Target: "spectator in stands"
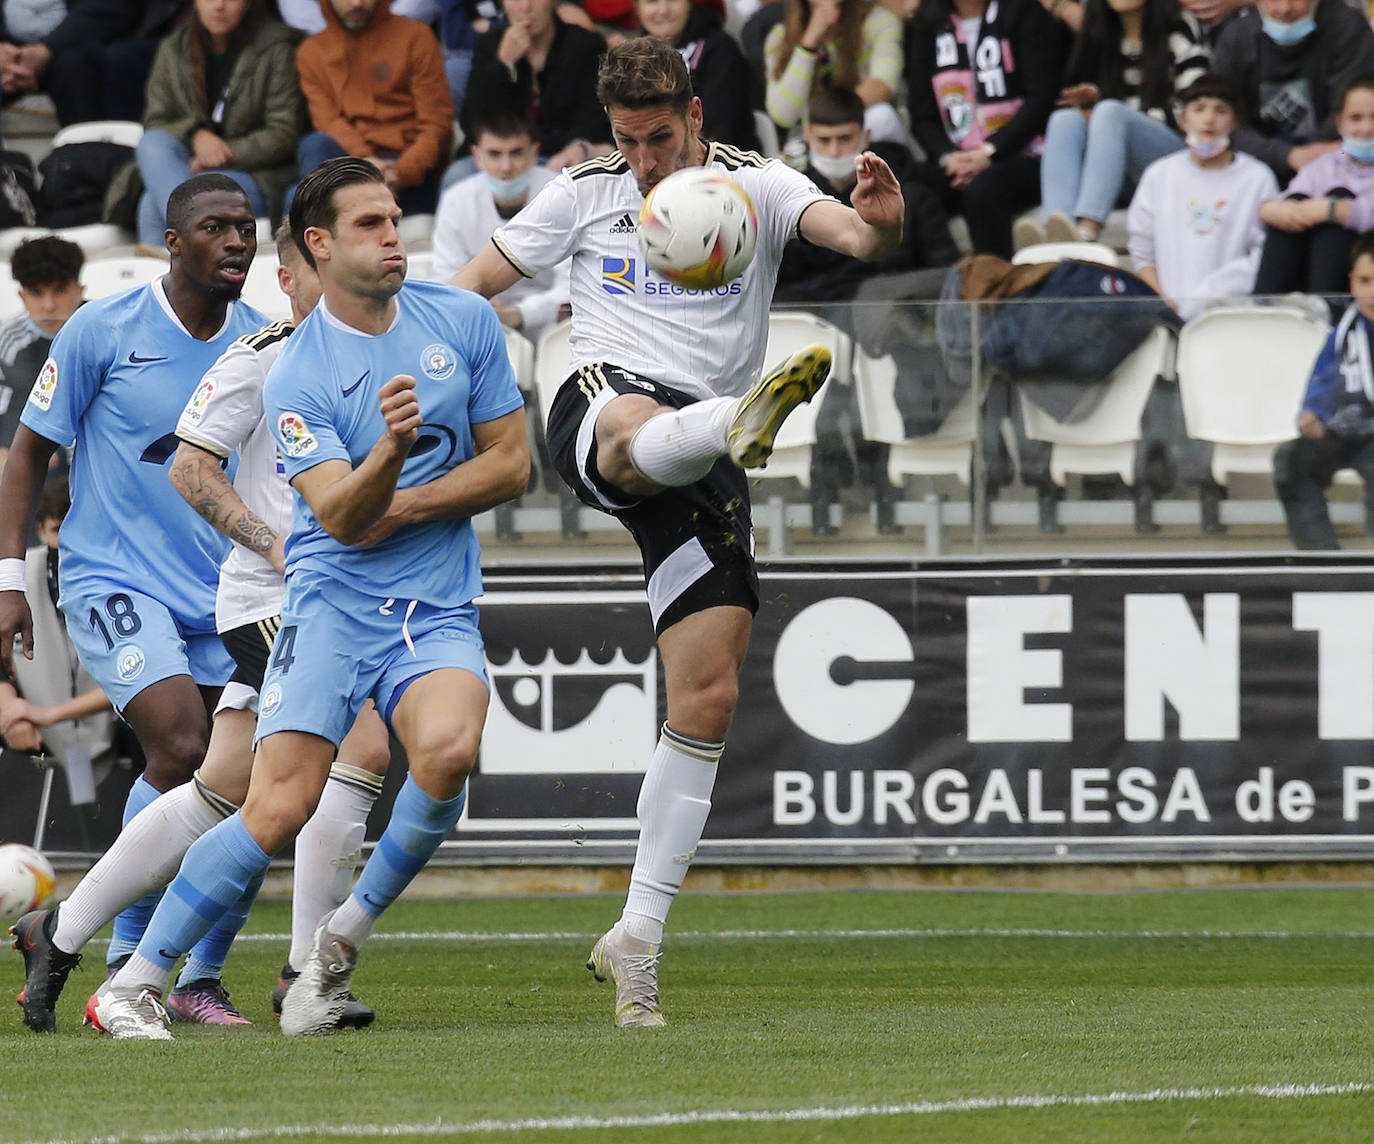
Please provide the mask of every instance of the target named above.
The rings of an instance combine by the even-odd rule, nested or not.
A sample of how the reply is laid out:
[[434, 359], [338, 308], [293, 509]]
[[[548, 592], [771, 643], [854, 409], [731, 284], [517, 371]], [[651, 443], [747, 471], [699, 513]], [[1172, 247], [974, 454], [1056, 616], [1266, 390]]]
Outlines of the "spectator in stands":
[[1350, 251], [1358, 233], [1374, 227], [1374, 73], [1354, 76], [1344, 88], [1335, 122], [1343, 144], [1306, 165], [1293, 177], [1280, 198], [1271, 199], [1261, 206], [1261, 219], [1266, 225], [1265, 244], [1255, 283], [1256, 294], [1279, 294], [1296, 291], [1326, 294], [1343, 293], [1350, 274]]
[[1328, 338], [1313, 367], [1298, 420], [1299, 438], [1279, 447], [1274, 458], [1275, 485], [1283, 506], [1291, 540], [1299, 550], [1327, 550], [1340, 548], [1329, 514], [1324, 493], [1339, 469], [1356, 468], [1364, 482], [1367, 531], [1374, 523], [1374, 323], [1374, 234], [1364, 232], [1351, 247], [1349, 286], [1353, 301]]
[[928, 158], [938, 162], [943, 172], [941, 191], [947, 212], [964, 215], [974, 251], [1011, 258], [1013, 219], [1040, 202], [1041, 136], [1058, 96], [1069, 36], [1035, 0], [923, 0], [908, 32], [906, 73], [912, 133]]
[[369, 159], [379, 168], [403, 211], [411, 214], [432, 213], [438, 197], [439, 179], [452, 141], [453, 115], [441, 48], [432, 30], [416, 21], [392, 14], [381, 0], [321, 0], [328, 27], [303, 41], [297, 53], [297, 66], [314, 130], [302, 140], [296, 154], [302, 175], [328, 158], [346, 155]]
[[[552, 171], [537, 164], [538, 147], [529, 119], [515, 112], [495, 109], [473, 122], [473, 156], [479, 171], [447, 188], [440, 199], [433, 232], [433, 276], [440, 281], [448, 280], [483, 248], [503, 221], [514, 216], [540, 189], [556, 177]], [[534, 339], [556, 322], [569, 300], [569, 262], [516, 283], [511, 289], [490, 299], [503, 323]]]
[[1176, 0], [1084, 0], [1082, 25], [1069, 56], [1064, 86], [1046, 131], [1041, 168], [1043, 231], [1030, 219], [1017, 220], [1015, 246], [1040, 241], [1096, 241], [1110, 212], [1151, 162], [1185, 146], [1171, 110], [1177, 95], [1208, 68], [1211, 45], [1196, 18], [1180, 9]]
[[1209, 72], [1198, 78], [1183, 94], [1179, 122], [1185, 133], [1186, 150], [1155, 161], [1143, 175], [1129, 208], [1130, 252], [1137, 274], [1174, 305], [1184, 319], [1195, 316], [1210, 298], [1251, 294], [1263, 244], [1263, 229], [1259, 219], [1260, 205], [1278, 192], [1273, 173], [1254, 157], [1237, 152], [1231, 141], [1239, 123], [1239, 98], [1229, 78]]
[[[883, 348], [896, 356], [902, 395], [934, 381], [926, 366], [931, 355], [918, 344], [921, 312], [909, 306], [899, 318], [892, 303], [924, 293], [931, 300], [939, 296], [946, 268], [959, 256], [937, 195], [920, 181], [914, 156], [904, 145], [870, 141], [864, 125], [866, 107], [856, 91], [822, 84], [810, 96], [803, 136], [809, 150], [805, 173], [823, 190], [848, 205], [857, 183], [856, 159], [868, 149], [886, 161], [901, 186], [906, 208], [902, 244], [884, 259], [866, 264], [797, 239], [787, 245], [777, 276], [774, 301], [799, 303], [856, 337], [875, 327], [898, 334]], [[829, 532], [828, 509], [837, 489], [852, 482], [851, 446], [861, 479], [876, 490], [881, 507], [879, 526], [890, 527], [892, 491], [886, 477], [887, 447], [865, 441], [858, 432], [858, 411], [853, 386], [829, 386], [817, 419], [818, 442], [812, 461], [813, 531]], [[887, 315], [879, 315], [870, 303], [888, 299]], [[866, 305], [857, 311], [852, 302], [862, 288]], [[852, 432], [852, 445], [846, 443], [843, 425], [846, 420]]]
[[303, 105], [293, 66], [298, 34], [264, 12], [264, 0], [195, 0], [189, 20], [165, 39], [155, 59], [146, 94], [145, 130], [136, 150], [138, 173], [145, 188], [138, 203], [139, 242], [162, 249], [166, 224], [165, 208], [173, 189], [197, 173], [214, 170], [226, 174], [245, 189], [256, 216], [269, 218], [280, 210], [283, 192], [295, 177], [294, 153], [303, 127]]
[[34, 0], [26, 5], [6, 4], [0, 7], [0, 87], [8, 98], [41, 91], [51, 96], [60, 125], [102, 118], [106, 85], [140, 83], [147, 70], [130, 75], [107, 75], [99, 65], [103, 48], [138, 29], [143, 6], [130, 0]]
[[667, 40], [681, 51], [691, 74], [694, 93], [701, 99], [703, 111], [702, 137], [757, 151], [758, 143], [746, 79], [749, 66], [737, 41], [727, 32], [713, 11], [691, 0], [636, 0], [635, 10], [644, 33]]
[[782, 128], [792, 128], [803, 121], [811, 94], [822, 81], [857, 92], [866, 106], [865, 125], [872, 139], [905, 143], [908, 133], [890, 104], [902, 77], [902, 22], [889, 8], [868, 0], [779, 0], [785, 6], [782, 22], [771, 29], [763, 45], [767, 77], [764, 100], [768, 115]]
[[0, 470], [19, 422], [19, 415], [42, 366], [54, 336], [85, 299], [79, 276], [85, 259], [78, 245], [56, 236], [47, 236], [21, 242], [10, 259], [10, 274], [18, 286], [24, 311], [0, 325]]
[[[328, 0], [276, 0], [283, 22], [308, 36], [323, 32], [328, 26], [322, 6]], [[432, 24], [441, 17], [441, 10], [445, 5], [439, 0], [391, 0], [387, 6], [392, 14], [409, 18], [425, 24]]]
[[1256, 8], [1243, 10], [1222, 30], [1214, 49], [1214, 70], [1234, 80], [1244, 102], [1244, 119], [1235, 132], [1236, 149], [1267, 162], [1282, 185], [1311, 161], [1340, 146], [1332, 118], [1345, 84], [1356, 74], [1374, 71], [1374, 33], [1363, 15], [1342, 0], [1260, 0]]
[[12, 750], [35, 754], [48, 750], [59, 754], [64, 761], [73, 762], [71, 747], [83, 747], [86, 759], [107, 766], [115, 738], [115, 722], [108, 697], [80, 665], [74, 648], [67, 636], [65, 623], [56, 606], [58, 595], [58, 529], [70, 506], [67, 477], [58, 475], [47, 482], [38, 505], [37, 518], [39, 544], [25, 554], [26, 597], [30, 600], [37, 639], [32, 660], [17, 655], [14, 660], [18, 686], [0, 671], [0, 740]]
[[[531, 116], [544, 164], [554, 171], [611, 151], [609, 122], [595, 95], [599, 58], [606, 48], [604, 39], [597, 33], [569, 22], [553, 0], [504, 0], [504, 23], [490, 29], [477, 40], [463, 111], [464, 133], [470, 138], [472, 122], [499, 108], [523, 112]], [[457, 170], [467, 173], [472, 169], [470, 162]]]
[[[1278, 192], [1273, 172], [1256, 158], [1236, 151], [1231, 138], [1239, 123], [1239, 97], [1234, 84], [1224, 76], [1206, 72], [1183, 93], [1179, 123], [1185, 134], [1187, 150], [1160, 158], [1146, 170], [1131, 201], [1129, 213], [1129, 249], [1138, 275], [1159, 293], [1186, 319], [1197, 315], [1211, 298], [1250, 294], [1264, 241], [1259, 206]], [[1147, 414], [1154, 428], [1146, 433], [1148, 451], [1151, 439], [1179, 456], [1182, 478], [1201, 489], [1203, 531], [1213, 534], [1224, 530], [1220, 520], [1221, 489], [1210, 473], [1210, 447], [1185, 439], [1177, 390], [1155, 386]]]

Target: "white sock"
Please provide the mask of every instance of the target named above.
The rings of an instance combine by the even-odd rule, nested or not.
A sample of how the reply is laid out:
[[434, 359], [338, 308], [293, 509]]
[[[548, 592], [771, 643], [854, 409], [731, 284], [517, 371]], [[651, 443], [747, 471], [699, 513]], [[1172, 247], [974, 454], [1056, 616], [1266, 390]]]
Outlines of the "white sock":
[[316, 810], [301, 831], [295, 842], [292, 907], [292, 938], [288, 961], [295, 970], [300, 968], [313, 947], [314, 932], [322, 916], [345, 902], [359, 862], [367, 817], [382, 788], [382, 777], [348, 764], [335, 761]]
[[162, 967], [139, 954], [135, 951], [111, 981], [109, 987], [114, 994], [127, 997], [135, 997], [144, 989], [149, 989], [161, 996], [165, 996], [170, 983], [172, 971]]
[[697, 849], [710, 809], [710, 799], [724, 743], [699, 741], [673, 731], [665, 724], [658, 744], [645, 775], [637, 805], [640, 833], [629, 891], [620, 923], [632, 937], [657, 945], [662, 941], [664, 922]]
[[726, 437], [739, 402], [737, 397], [718, 397], [700, 401], [680, 409], [656, 415], [644, 423], [634, 434], [629, 447], [630, 460], [639, 474], [656, 483], [668, 487], [681, 487], [702, 479], [727, 450]]
[[134, 817], [60, 907], [52, 938], [59, 949], [71, 953], [79, 952], [92, 936], [119, 912], [148, 893], [167, 884], [174, 877], [189, 846], [223, 818], [233, 813], [236, 808], [195, 779], [157, 798]]
[[377, 916], [370, 913], [359, 903], [355, 895], [350, 893], [336, 911], [328, 927], [330, 932], [357, 950], [370, 935], [375, 927]]

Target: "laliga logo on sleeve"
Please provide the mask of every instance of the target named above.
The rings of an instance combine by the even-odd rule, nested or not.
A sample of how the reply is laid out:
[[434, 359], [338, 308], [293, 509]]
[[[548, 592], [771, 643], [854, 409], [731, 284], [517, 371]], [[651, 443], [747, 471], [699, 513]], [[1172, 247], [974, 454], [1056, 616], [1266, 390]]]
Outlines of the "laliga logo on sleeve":
[[29, 401], [39, 409], [45, 411], [50, 410], [58, 379], [58, 368], [55, 359], [49, 357], [43, 365], [31, 391]]
[[205, 411], [215, 391], [215, 383], [213, 379], [207, 377], [201, 383], [192, 396], [184, 415], [185, 419], [192, 424], [198, 424], [203, 417]]
[[444, 381], [452, 375], [456, 367], [456, 358], [452, 351], [445, 344], [435, 343], [426, 347], [421, 356], [422, 370], [426, 376], [435, 381]]
[[302, 416], [294, 412], [284, 412], [279, 417], [277, 423], [278, 434], [283, 448], [287, 456], [294, 458], [306, 456], [318, 448], [319, 442], [309, 430]]

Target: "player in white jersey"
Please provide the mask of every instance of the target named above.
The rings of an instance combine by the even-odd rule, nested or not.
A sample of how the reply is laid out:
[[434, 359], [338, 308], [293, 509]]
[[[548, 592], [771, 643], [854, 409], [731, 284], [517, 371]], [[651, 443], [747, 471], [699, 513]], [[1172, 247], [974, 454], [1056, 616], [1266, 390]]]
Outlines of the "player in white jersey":
[[[168, 792], [137, 814], [44, 926], [33, 928], [33, 944], [54, 946], [57, 958], [74, 956], [115, 913], [173, 877], [189, 844], [242, 804], [251, 771], [257, 699], [285, 593], [283, 538], [291, 527], [291, 492], [262, 410], [262, 390], [267, 373], [295, 326], [318, 302], [319, 283], [284, 226], [277, 233], [279, 284], [292, 303], [293, 319], [275, 322], [232, 343], [205, 375], [187, 403], [175, 428], [181, 442], [171, 463], [171, 483], [207, 522], [236, 542], [223, 563], [216, 595], [216, 628], [237, 666], [216, 710], [208, 750], [192, 781]], [[319, 806], [297, 841], [294, 865], [292, 951], [274, 993], [275, 1010], [307, 957], [318, 919], [343, 901], [360, 852], [366, 821], [390, 758], [386, 731], [370, 705], [343, 743]], [[218, 979], [186, 982], [168, 995], [167, 1008], [172, 1018], [219, 1025], [246, 1024]], [[361, 1027], [373, 1021], [373, 1010], [350, 999], [340, 1026]], [[34, 992], [54, 1006], [61, 990], [35, 982]], [[233, 455], [239, 460], [232, 485], [222, 466]]]
[[[679, 52], [660, 40], [643, 38], [610, 48], [603, 62], [597, 93], [608, 114], [619, 153], [566, 169], [454, 278], [454, 283], [493, 297], [518, 279], [572, 256], [573, 372], [549, 410], [549, 443], [561, 475], [585, 503], [618, 516], [640, 546], [667, 692], [667, 720], [646, 772], [638, 803], [640, 839], [622, 919], [596, 945], [587, 964], [599, 979], [614, 979], [618, 1026], [662, 1026], [656, 967], [666, 918], [704, 830], [718, 763], [737, 700], [737, 678], [759, 601], [745, 468], [763, 465], [786, 414], [815, 393], [829, 370], [829, 355], [822, 346], [802, 351], [759, 380], [766, 343], [768, 310], [783, 246], [793, 236], [867, 261], [885, 256], [900, 241], [904, 206], [898, 183], [884, 162], [869, 152], [857, 157], [853, 209], [823, 195], [808, 178], [776, 161], [700, 139], [702, 112]], [[757, 256], [739, 279], [712, 292], [692, 293], [653, 275], [638, 255], [634, 222], [645, 194], [667, 175], [690, 165], [710, 165], [738, 180], [760, 212]]]
[[[264, 317], [237, 300], [257, 246], [254, 214], [240, 186], [221, 174], [205, 173], [177, 186], [167, 204], [169, 272], [150, 284], [87, 303], [60, 330], [26, 404], [0, 486], [0, 666], [9, 669], [17, 636], [31, 655], [32, 625], [22, 586], [7, 573], [21, 566], [26, 535], [50, 460], [57, 447], [74, 445], [71, 510], [61, 529], [61, 608], [83, 664], [134, 729], [148, 762], [125, 804], [125, 822], [161, 793], [186, 782], [205, 754], [211, 713], [234, 666], [213, 628], [214, 590], [227, 541], [186, 506], [167, 481], [166, 464], [175, 450], [175, 420], [205, 370], [234, 339], [261, 327]], [[39, 913], [14, 926], [15, 945], [25, 957], [28, 982], [21, 1000], [26, 1024], [37, 1031], [53, 1032], [55, 1019], [44, 995], [52, 982], [58, 990], [77, 957], [50, 959], [33, 932], [49, 920]], [[147, 899], [118, 918], [107, 959], [128, 955], [139, 937], [154, 904]], [[197, 977], [218, 977], [228, 945], [227, 929], [195, 953], [190, 964]]]

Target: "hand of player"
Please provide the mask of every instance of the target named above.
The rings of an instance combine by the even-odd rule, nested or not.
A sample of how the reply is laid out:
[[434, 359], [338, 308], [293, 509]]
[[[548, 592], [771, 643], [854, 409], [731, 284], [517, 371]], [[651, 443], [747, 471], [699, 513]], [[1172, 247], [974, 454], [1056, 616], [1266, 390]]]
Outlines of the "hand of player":
[[851, 196], [851, 204], [864, 222], [879, 228], [900, 230], [904, 222], [905, 204], [899, 183], [887, 163], [871, 151], [864, 151], [856, 160], [857, 181]]
[[379, 393], [381, 411], [386, 423], [388, 435], [393, 438], [398, 450], [406, 454], [416, 441], [418, 429], [422, 423], [418, 400], [415, 394], [415, 379], [409, 375], [396, 375], [382, 386]]
[[1318, 440], [1325, 436], [1325, 425], [1312, 411], [1302, 411], [1298, 421], [1298, 427], [1302, 436], [1309, 439]]
[[279, 535], [264, 556], [268, 562], [278, 574], [285, 574], [285, 559], [284, 548], [285, 538]]
[[25, 595], [22, 591], [0, 592], [0, 669], [10, 679], [15, 678], [14, 663], [14, 649], [16, 636], [20, 637], [23, 654], [28, 659], [33, 659], [33, 640], [32, 619]]
[[393, 495], [392, 500], [386, 511], [369, 527], [355, 543], [355, 546], [364, 548], [373, 546], [389, 538], [399, 527], [408, 522], [407, 508], [411, 494], [408, 489], [398, 488]]

